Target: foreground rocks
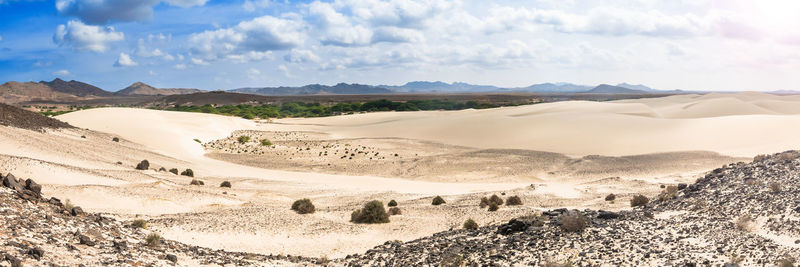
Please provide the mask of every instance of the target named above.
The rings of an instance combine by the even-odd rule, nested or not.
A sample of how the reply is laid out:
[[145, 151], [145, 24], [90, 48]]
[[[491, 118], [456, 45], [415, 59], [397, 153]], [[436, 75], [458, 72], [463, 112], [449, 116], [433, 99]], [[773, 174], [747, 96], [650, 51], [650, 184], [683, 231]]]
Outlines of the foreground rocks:
[[[588, 227], [581, 232], [567, 233], [560, 229], [560, 216], [566, 209], [546, 211], [537, 219], [528, 218], [514, 219], [503, 225], [481, 227], [476, 230], [452, 230], [404, 243], [388, 242], [362, 254], [349, 256], [336, 262], [350, 266], [412, 266], [445, 264], [449, 266], [527, 266], [551, 264], [570, 264], [578, 266], [723, 266], [774, 266], [780, 262], [797, 264], [800, 259], [800, 161], [798, 152], [787, 152], [766, 157], [758, 157], [756, 162], [730, 164], [711, 172], [691, 185], [677, 185], [678, 191], [674, 194], [664, 193], [649, 204], [629, 211], [615, 212], [586, 210], [578, 211], [588, 219]], [[742, 227], [739, 218], [746, 215], [753, 219], [747, 227]], [[781, 191], [774, 190], [776, 183], [781, 185]]]
[[152, 232], [97, 214], [85, 213], [78, 207], [69, 208], [57, 198], [47, 199], [41, 196], [41, 187], [32, 180], [22, 181], [10, 174], [2, 175], [3, 185], [0, 189], [0, 266], [77, 266], [81, 264], [85, 266], [159, 266], [232, 265], [236, 266], [255, 265], [303, 266], [321, 263], [321, 259], [287, 256], [277, 256], [230, 252], [187, 245], [164, 239], [159, 246], [153, 247], [145, 245], [145, 237]]

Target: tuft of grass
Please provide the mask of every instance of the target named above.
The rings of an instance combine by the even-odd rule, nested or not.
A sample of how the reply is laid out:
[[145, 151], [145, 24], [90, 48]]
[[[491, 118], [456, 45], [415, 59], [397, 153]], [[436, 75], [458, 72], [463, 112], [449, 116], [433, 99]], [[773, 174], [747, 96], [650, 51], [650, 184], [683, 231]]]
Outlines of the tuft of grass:
[[179, 173], [178, 169], [176, 168], [172, 168], [168, 171], [176, 175], [180, 174]]
[[272, 146], [273, 144], [270, 140], [266, 139], [261, 139], [260, 141], [260, 145], [263, 146]]
[[476, 230], [478, 227], [478, 225], [473, 219], [469, 218], [463, 224], [463, 228], [469, 230]]
[[774, 193], [778, 193], [782, 192], [782, 188], [781, 184], [776, 182], [773, 182], [769, 184], [769, 186], [770, 190]]
[[587, 224], [587, 218], [580, 213], [576, 211], [567, 211], [560, 216], [561, 225], [561, 229], [566, 232], [578, 232], [582, 231], [586, 228]]
[[315, 207], [312, 203], [310, 199], [306, 198], [295, 201], [292, 205], [291, 210], [295, 211], [299, 214], [307, 214], [314, 213], [315, 211]]
[[506, 203], [507, 206], [520, 205], [522, 205], [523, 204], [521, 198], [517, 196], [511, 196], [507, 198]]
[[614, 201], [616, 199], [616, 195], [612, 193], [610, 194], [605, 197], [605, 201]]
[[494, 203], [498, 205], [503, 205], [504, 201], [500, 197], [495, 194], [494, 194], [489, 198], [489, 202], [490, 204]]
[[147, 246], [154, 247], [158, 247], [160, 244], [162, 240], [162, 237], [156, 233], [152, 233], [148, 235], [147, 235], [145, 239], [145, 243]]
[[399, 204], [394, 200], [390, 200], [387, 205], [387, 206], [391, 207], [395, 207]]
[[751, 232], [754, 228], [753, 224], [754, 222], [752, 218], [749, 214], [744, 214], [740, 216], [736, 220], [735, 224], [735, 228], [738, 230], [747, 232]]
[[640, 194], [635, 196], [630, 200], [630, 204], [632, 208], [633, 207], [643, 206], [649, 203], [649, 198], [648, 198], [645, 196]]
[[181, 172], [181, 175], [190, 177], [194, 177], [194, 174], [192, 169], [186, 169], [185, 171]]
[[192, 179], [190, 183], [190, 185], [196, 185], [200, 186], [204, 185], [204, 182], [202, 180]]
[[499, 205], [496, 203], [491, 203], [490, 205], [489, 203], [488, 211], [493, 212], [498, 210], [499, 209]]
[[387, 214], [383, 206], [383, 203], [377, 200], [373, 200], [365, 204], [363, 208], [355, 211], [351, 215], [351, 222], [358, 223], [366, 223], [370, 224], [377, 223], [389, 223], [389, 214]]
[[247, 143], [250, 139], [250, 136], [244, 135], [237, 137], [237, 141], [242, 144], [243, 144]]
[[137, 219], [132, 222], [132, 226], [136, 228], [147, 229], [147, 221], [142, 219]]
[[437, 196], [432, 199], [432, 205], [439, 206], [437, 205], [445, 204], [446, 202], [441, 196]]

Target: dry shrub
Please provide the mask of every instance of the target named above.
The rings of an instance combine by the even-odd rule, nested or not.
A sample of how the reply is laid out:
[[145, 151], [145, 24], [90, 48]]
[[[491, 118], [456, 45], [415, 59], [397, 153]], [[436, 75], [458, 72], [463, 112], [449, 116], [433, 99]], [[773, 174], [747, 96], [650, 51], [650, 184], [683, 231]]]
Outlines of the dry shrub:
[[479, 227], [478, 225], [473, 219], [469, 218], [463, 224], [463, 228], [469, 230], [475, 230]]
[[223, 181], [220, 185], [220, 187], [224, 187], [231, 188], [232, 186], [232, 184], [228, 181]]
[[753, 230], [754, 226], [753, 225], [754, 222], [752, 218], [749, 214], [743, 214], [737, 218], [736, 223], [735, 221], [735, 226], [737, 230], [749, 232]]
[[351, 222], [358, 223], [389, 223], [389, 216], [386, 212], [381, 201], [373, 200], [373, 201], [366, 203], [363, 208], [355, 211], [351, 215]]
[[522, 202], [520, 197], [516, 196], [511, 196], [506, 200], [506, 204], [507, 206], [518, 205], [522, 205]]
[[578, 232], [583, 231], [586, 227], [587, 223], [587, 219], [580, 213], [576, 211], [567, 211], [560, 216], [561, 226], [562, 230], [566, 232]]
[[797, 158], [798, 158], [798, 153], [793, 151], [788, 151], [790, 152], [784, 152], [779, 154], [778, 157], [779, 160], [787, 162], [787, 161], [791, 161]]
[[146, 246], [147, 245], [151, 247], [156, 247], [160, 245], [162, 239], [161, 236], [156, 233], [152, 233], [148, 235], [147, 235], [145, 239]]
[[194, 179], [192, 179], [190, 183], [190, 185], [196, 185], [200, 186], [204, 185], [204, 182], [200, 180]]
[[174, 174], [176, 175], [180, 174], [179, 173], [178, 169], [174, 168], [171, 168], [169, 171], [169, 172]]
[[649, 198], [648, 198], [645, 196], [640, 194], [635, 196], [630, 200], [631, 207], [645, 206], [648, 202], [649, 204]]
[[185, 171], [181, 172], [181, 175], [190, 177], [194, 177], [194, 174], [192, 169], [186, 169]]
[[309, 198], [305, 198], [296, 201], [292, 204], [291, 209], [295, 211], [299, 214], [307, 214], [314, 213], [315, 211], [315, 207], [312, 203]]
[[504, 201], [500, 197], [495, 194], [493, 194], [489, 199], [489, 204], [494, 203], [498, 205], [503, 205]]
[[764, 161], [767, 157], [768, 159], [768, 155], [761, 154], [756, 156], [755, 156], [753, 161], [755, 162], [759, 162]]
[[605, 201], [614, 201], [616, 199], [616, 195], [612, 193], [610, 194], [605, 197]]
[[495, 203], [491, 203], [489, 206], [488, 211], [493, 212], [498, 210], [500, 206]]
[[662, 201], [668, 200], [674, 198], [677, 194], [678, 191], [677, 186], [673, 185], [669, 185], [671, 186], [667, 186], [664, 191], [663, 190], [659, 196], [659, 200]]
[[396, 207], [393, 207], [389, 209], [389, 214], [392, 215], [402, 215], [402, 212], [400, 208]]
[[142, 219], [137, 219], [132, 222], [132, 226], [136, 228], [146, 229], [147, 227], [147, 221]]
[[779, 193], [782, 192], [782, 188], [781, 184], [776, 182], [773, 182], [769, 184], [769, 186], [770, 190], [775, 193]]
[[482, 209], [487, 207], [490, 204], [488, 198], [486, 197], [482, 197], [480, 201], [479, 207]]
[[391, 207], [395, 207], [399, 204], [394, 200], [390, 200], [387, 205], [387, 206]]
[[439, 205], [444, 204], [446, 203], [444, 199], [440, 196], [437, 196], [432, 199], [432, 205]]

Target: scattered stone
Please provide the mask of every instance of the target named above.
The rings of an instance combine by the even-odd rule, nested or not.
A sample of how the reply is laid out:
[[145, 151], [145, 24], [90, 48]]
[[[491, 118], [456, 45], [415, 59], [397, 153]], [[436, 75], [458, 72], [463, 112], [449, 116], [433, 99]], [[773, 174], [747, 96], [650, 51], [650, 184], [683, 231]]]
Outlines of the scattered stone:
[[79, 243], [85, 245], [92, 247], [91, 246], [96, 246], [96, 243], [87, 236], [82, 234], [80, 234], [78, 235]]
[[73, 216], [77, 216], [84, 215], [85, 213], [80, 206], [76, 206], [71, 209], [70, 214]]
[[166, 257], [166, 259], [173, 263], [177, 263], [178, 259], [176, 255], [172, 254], [167, 254]]

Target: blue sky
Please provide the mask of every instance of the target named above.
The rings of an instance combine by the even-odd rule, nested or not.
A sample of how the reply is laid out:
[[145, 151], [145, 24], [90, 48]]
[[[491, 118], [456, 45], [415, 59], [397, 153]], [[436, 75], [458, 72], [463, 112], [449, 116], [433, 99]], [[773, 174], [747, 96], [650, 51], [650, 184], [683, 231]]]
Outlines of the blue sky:
[[416, 80], [457, 81], [513, 87], [545, 82], [569, 82], [581, 84], [618, 83], [639, 83], [662, 89], [719, 90], [800, 90], [800, 0], [666, 0], [532, 0], [528, 1], [358, 0], [313, 1], [243, 0], [223, 1], [207, 0], [0, 0], [0, 82], [51, 80], [56, 77], [86, 81], [113, 92], [139, 80], [158, 87], [188, 87], [206, 89], [228, 89], [242, 87], [340, 83], [399, 84]]

